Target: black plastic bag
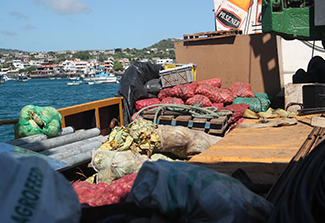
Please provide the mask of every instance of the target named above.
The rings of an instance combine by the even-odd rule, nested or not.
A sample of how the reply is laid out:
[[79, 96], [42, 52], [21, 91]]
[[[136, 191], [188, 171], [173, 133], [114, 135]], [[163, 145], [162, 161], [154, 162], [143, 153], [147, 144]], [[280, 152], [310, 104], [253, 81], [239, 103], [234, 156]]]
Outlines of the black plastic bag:
[[153, 64], [149, 62], [135, 62], [126, 70], [122, 77], [120, 81], [119, 91], [117, 92], [116, 96], [123, 96], [123, 117], [124, 125], [128, 125], [131, 121], [132, 115], [136, 112], [135, 107], [135, 102], [140, 99], [145, 99], [149, 97], [148, 91], [144, 86], [146, 82], [150, 80], [159, 78], [159, 71], [163, 69], [162, 65]]
[[292, 77], [294, 85], [296, 83], [325, 83], [325, 61], [322, 57], [318, 56], [314, 56], [309, 62], [307, 69], [307, 72], [301, 68], [297, 70], [295, 74]]
[[147, 91], [147, 92], [158, 95], [158, 93], [162, 90], [162, 86], [160, 80], [161, 79], [154, 79], [150, 80], [145, 83], [145, 87]]

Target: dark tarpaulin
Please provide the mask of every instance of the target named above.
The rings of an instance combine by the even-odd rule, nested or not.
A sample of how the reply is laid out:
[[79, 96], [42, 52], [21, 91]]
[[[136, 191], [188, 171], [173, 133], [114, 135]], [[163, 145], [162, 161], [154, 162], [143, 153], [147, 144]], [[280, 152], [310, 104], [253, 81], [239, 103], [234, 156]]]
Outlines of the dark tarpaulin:
[[145, 99], [150, 97], [144, 85], [146, 82], [152, 79], [159, 78], [159, 71], [163, 69], [162, 65], [153, 64], [149, 62], [135, 62], [126, 70], [121, 79], [120, 82], [119, 90], [116, 95], [117, 97], [122, 96], [123, 98], [123, 117], [124, 125], [128, 125], [131, 121], [131, 117], [136, 111], [135, 106], [135, 102], [140, 99]]
[[308, 63], [307, 72], [301, 68], [297, 70], [295, 74], [292, 77], [293, 82], [294, 84], [299, 83], [325, 83], [325, 61], [322, 57], [318, 56], [314, 56]]

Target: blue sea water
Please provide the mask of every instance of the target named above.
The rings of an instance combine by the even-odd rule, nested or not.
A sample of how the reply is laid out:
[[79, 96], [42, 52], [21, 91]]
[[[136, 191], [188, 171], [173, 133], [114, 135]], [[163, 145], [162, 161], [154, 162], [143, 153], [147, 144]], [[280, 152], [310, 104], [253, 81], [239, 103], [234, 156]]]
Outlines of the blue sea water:
[[[0, 84], [0, 120], [14, 119], [19, 118], [20, 111], [25, 105], [46, 106], [51, 106], [57, 109], [88, 102], [98, 100], [114, 97], [118, 91], [119, 87], [119, 83], [94, 85], [83, 84], [74, 86], [68, 86], [66, 77], [61, 79], [32, 79], [26, 82], [7, 81], [3, 84]], [[14, 139], [14, 125], [5, 125], [0, 127], [0, 142], [6, 142]]]

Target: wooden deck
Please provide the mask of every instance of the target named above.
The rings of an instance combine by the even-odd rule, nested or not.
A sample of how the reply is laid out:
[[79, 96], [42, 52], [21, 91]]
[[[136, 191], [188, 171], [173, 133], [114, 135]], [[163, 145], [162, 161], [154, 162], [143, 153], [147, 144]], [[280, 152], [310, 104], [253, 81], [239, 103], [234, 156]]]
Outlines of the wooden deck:
[[[211, 147], [202, 153], [193, 157], [188, 161], [191, 163], [210, 168], [222, 173], [230, 175], [239, 168], [243, 169], [249, 176], [254, 181], [261, 183], [274, 183], [285, 168], [298, 151], [305, 141], [313, 128], [310, 124], [309, 126], [311, 116], [298, 117], [299, 120], [297, 125], [290, 126], [272, 127], [249, 129], [235, 129]], [[243, 123], [254, 123], [257, 121], [246, 119]]]

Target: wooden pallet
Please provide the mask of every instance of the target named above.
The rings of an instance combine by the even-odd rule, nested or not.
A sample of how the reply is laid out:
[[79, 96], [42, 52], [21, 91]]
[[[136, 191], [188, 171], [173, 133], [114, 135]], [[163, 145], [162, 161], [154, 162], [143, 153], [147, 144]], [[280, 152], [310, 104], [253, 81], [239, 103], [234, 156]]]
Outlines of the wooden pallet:
[[242, 30], [226, 30], [224, 31], [220, 31], [206, 32], [191, 34], [187, 34], [183, 35], [183, 41], [186, 42], [192, 41], [205, 40], [219, 38], [233, 36], [240, 35], [242, 34]]
[[[209, 134], [221, 136], [225, 133], [226, 129], [229, 127], [230, 119], [232, 115], [232, 111], [221, 111], [226, 113], [226, 115], [211, 119], [197, 118], [192, 117], [190, 114], [184, 114], [180, 112], [167, 111], [162, 115], [158, 116], [156, 124], [170, 125], [175, 126], [183, 126], [195, 130], [203, 131]], [[155, 116], [155, 112], [150, 111], [146, 111], [142, 114], [143, 118], [148, 120], [153, 121]]]

